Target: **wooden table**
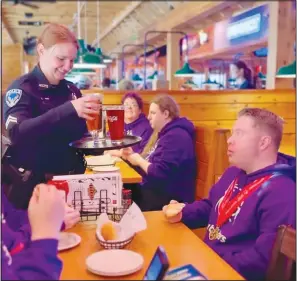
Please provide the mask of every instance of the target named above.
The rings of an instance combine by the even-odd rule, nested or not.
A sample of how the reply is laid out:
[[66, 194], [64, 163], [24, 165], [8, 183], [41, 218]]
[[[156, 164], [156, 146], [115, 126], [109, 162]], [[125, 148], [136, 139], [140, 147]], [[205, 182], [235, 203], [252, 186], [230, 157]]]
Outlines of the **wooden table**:
[[[120, 171], [122, 178], [123, 183], [127, 183], [131, 184], [140, 183], [142, 182], [142, 177], [132, 168], [125, 162], [123, 161], [121, 161], [116, 163], [116, 166], [120, 168]], [[86, 170], [86, 174], [92, 174], [93, 172], [92, 170], [88, 169]]]
[[[144, 259], [144, 267], [140, 271], [128, 276], [121, 277], [120, 280], [142, 280], [146, 270], [155, 251], [158, 245], [162, 245], [166, 250], [170, 262], [171, 268], [191, 263], [206, 276], [209, 280], [244, 280], [242, 276], [240, 275], [213, 251], [189, 229], [183, 223], [173, 224], [169, 224], [165, 219], [161, 211], [149, 212], [144, 213], [147, 220], [147, 229], [137, 234], [130, 244], [125, 247], [125, 249], [130, 249], [143, 255]], [[69, 279], [76, 280], [81, 280], [112, 279], [92, 274], [86, 268], [85, 262], [87, 257], [91, 254], [102, 249], [95, 237], [96, 224], [88, 224], [80, 223], [69, 231], [74, 232], [80, 235], [82, 240], [81, 244], [75, 248], [60, 253], [59, 256], [63, 260], [64, 266], [61, 278], [63, 280]]]

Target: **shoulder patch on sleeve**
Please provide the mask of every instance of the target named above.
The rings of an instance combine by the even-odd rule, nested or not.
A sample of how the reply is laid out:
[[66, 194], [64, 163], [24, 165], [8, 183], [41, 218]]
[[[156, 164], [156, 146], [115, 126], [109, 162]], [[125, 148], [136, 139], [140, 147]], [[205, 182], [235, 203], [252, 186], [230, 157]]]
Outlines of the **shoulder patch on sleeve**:
[[16, 105], [21, 98], [22, 94], [22, 90], [20, 89], [13, 89], [9, 90], [6, 94], [6, 96], [5, 98], [7, 106], [12, 107]]

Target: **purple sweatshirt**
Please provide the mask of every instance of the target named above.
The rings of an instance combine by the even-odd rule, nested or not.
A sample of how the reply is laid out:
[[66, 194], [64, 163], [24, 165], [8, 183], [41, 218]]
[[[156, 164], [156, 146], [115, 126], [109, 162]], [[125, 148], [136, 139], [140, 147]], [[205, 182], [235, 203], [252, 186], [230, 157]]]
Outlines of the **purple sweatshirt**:
[[[183, 221], [188, 227], [192, 228], [207, 227], [207, 233], [204, 241], [227, 262], [237, 271], [248, 280], [264, 280], [268, 266], [278, 226], [284, 224], [296, 228], [296, 186], [295, 182], [296, 176], [296, 158], [279, 153], [277, 163], [247, 175], [244, 171], [234, 167], [228, 168], [218, 182], [212, 187], [208, 199], [201, 200], [187, 205], [183, 210]], [[216, 240], [210, 240], [209, 235], [216, 225], [218, 214], [218, 206], [221, 202], [223, 196], [232, 181], [237, 177], [238, 181], [231, 199], [246, 185], [263, 176], [273, 174], [273, 176], [246, 199], [226, 223], [221, 226], [221, 234]]]
[[[11, 206], [3, 192], [2, 193], [2, 221], [1, 246], [2, 280], [58, 280], [62, 269], [62, 262], [58, 259], [57, 254], [58, 241], [54, 239], [47, 239], [32, 241], [30, 241], [31, 235], [31, 231], [28, 219], [27, 212], [23, 210], [16, 210]], [[14, 252], [16, 249], [20, 249], [16, 253], [11, 255], [10, 252]], [[23, 245], [22, 249], [19, 247]]]
[[161, 210], [164, 205], [169, 203], [171, 199], [190, 203], [194, 201], [195, 195], [196, 162], [195, 149], [195, 129], [193, 124], [186, 118], [176, 118], [165, 126], [160, 132], [156, 144], [150, 151], [146, 158], [151, 164], [148, 169], [148, 173], [141, 172], [143, 177], [143, 181], [140, 187], [141, 191], [141, 199], [137, 203], [143, 211], [156, 210]]
[[142, 152], [150, 137], [153, 131], [148, 120], [145, 115], [141, 113], [138, 119], [128, 124], [125, 123], [124, 126], [125, 134], [130, 135], [138, 136], [142, 138], [142, 141], [138, 144], [137, 144], [132, 147], [134, 152], [138, 153]]

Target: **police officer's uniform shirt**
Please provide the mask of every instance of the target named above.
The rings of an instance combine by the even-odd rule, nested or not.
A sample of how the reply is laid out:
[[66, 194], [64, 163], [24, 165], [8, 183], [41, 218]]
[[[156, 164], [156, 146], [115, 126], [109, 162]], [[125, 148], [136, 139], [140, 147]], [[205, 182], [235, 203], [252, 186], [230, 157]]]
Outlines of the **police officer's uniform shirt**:
[[69, 143], [82, 137], [87, 130], [85, 120], [78, 116], [75, 109], [70, 101], [77, 98], [81, 97], [80, 91], [69, 81], [63, 80], [57, 85], [51, 85], [46, 78], [38, 65], [31, 72], [14, 81], [9, 87], [5, 96], [4, 107], [4, 120], [7, 131], [13, 146], [11, 151], [12, 155], [13, 163], [26, 169], [32, 169], [42, 172], [60, 174], [67, 173], [74, 168], [77, 157], [76, 153], [73, 149], [69, 147]]

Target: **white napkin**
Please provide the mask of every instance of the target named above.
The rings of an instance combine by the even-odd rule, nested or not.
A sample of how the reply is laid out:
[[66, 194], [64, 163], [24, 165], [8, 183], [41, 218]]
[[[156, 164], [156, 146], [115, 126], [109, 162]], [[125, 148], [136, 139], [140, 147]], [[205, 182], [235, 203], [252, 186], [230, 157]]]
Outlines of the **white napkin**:
[[[134, 235], [136, 233], [146, 229], [147, 225], [146, 220], [138, 206], [134, 203], [133, 203], [122, 218], [120, 222], [121, 223], [111, 222], [114, 224], [117, 234], [118, 239], [116, 240], [112, 240], [115, 242], [119, 242], [128, 239]], [[105, 241], [106, 240], [102, 237], [101, 232], [102, 225], [109, 221], [110, 221], [107, 214], [103, 213], [98, 217], [97, 221], [97, 225], [96, 234], [97, 234], [99, 239], [103, 241]]]

